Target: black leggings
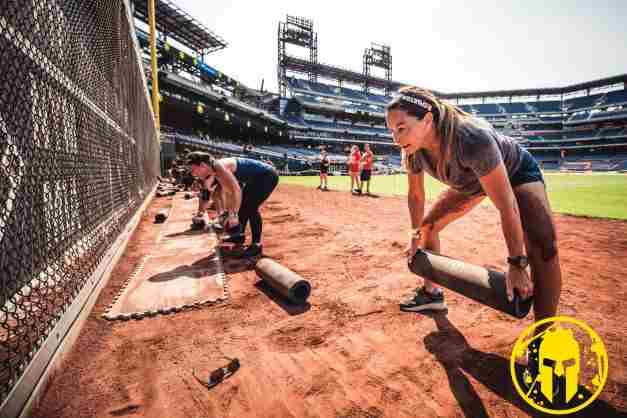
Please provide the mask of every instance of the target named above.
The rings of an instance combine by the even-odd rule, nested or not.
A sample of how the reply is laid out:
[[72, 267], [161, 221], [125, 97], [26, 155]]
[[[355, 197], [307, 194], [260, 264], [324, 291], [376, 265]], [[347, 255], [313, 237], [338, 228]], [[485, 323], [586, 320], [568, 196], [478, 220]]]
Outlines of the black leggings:
[[262, 219], [259, 211], [259, 207], [270, 195], [278, 184], [279, 177], [274, 173], [269, 173], [246, 184], [242, 191], [242, 203], [238, 214], [240, 224], [241, 232], [244, 233], [248, 222], [250, 221], [252, 236], [252, 242], [259, 244], [261, 240], [262, 228]]

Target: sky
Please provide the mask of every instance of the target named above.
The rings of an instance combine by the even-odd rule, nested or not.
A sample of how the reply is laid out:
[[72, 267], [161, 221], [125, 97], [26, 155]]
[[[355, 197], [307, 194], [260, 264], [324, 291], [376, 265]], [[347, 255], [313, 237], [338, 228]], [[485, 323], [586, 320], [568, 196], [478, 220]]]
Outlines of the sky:
[[[229, 43], [227, 48], [208, 56], [205, 62], [252, 88], [259, 88], [263, 78], [266, 90], [277, 92], [277, 35], [279, 22], [284, 21], [287, 14], [312, 19], [318, 36], [318, 61], [362, 72], [362, 53], [372, 42], [390, 45], [393, 59], [392, 78], [397, 81], [447, 93], [457, 92], [556, 87], [627, 73], [627, 0], [553, 0], [485, 1], [481, 0], [449, 1], [387, 1], [309, 0], [235, 1], [171, 0]], [[383, 70], [374, 69], [375, 75], [384, 76]], [[287, 51], [298, 53], [298, 47]]]

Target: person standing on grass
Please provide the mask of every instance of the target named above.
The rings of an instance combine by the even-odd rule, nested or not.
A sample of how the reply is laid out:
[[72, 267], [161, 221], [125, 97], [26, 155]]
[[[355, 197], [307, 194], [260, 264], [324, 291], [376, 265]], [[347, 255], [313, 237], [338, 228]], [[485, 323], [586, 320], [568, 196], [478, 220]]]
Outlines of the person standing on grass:
[[[509, 255], [507, 259], [509, 269], [506, 274], [507, 297], [512, 300], [515, 289], [523, 299], [534, 296], [535, 321], [556, 315], [561, 289], [561, 272], [555, 226], [547, 195], [543, 177], [536, 160], [514, 140], [498, 133], [489, 125], [449, 103], [439, 99], [429, 91], [413, 87], [405, 87], [386, 106], [386, 123], [392, 134], [394, 143], [402, 149], [408, 171], [408, 203], [411, 222], [410, 240], [406, 253], [410, 263], [419, 248], [440, 252], [440, 232], [449, 224], [466, 214], [487, 196], [498, 210], [504, 238]], [[402, 311], [420, 311], [428, 309], [445, 309], [443, 291], [426, 279], [422, 286], [399, 304]], [[435, 201], [425, 215], [424, 172], [449, 186]], [[529, 263], [531, 274], [531, 281], [526, 269]]]
[[[254, 257], [262, 254], [261, 238], [262, 234], [262, 219], [259, 210], [262, 203], [271, 195], [280, 180], [274, 168], [257, 160], [245, 158], [224, 158], [216, 161], [210, 153], [195, 151], [186, 156], [193, 175], [208, 183], [213, 181], [212, 177], [215, 176], [222, 191], [222, 204], [229, 213], [224, 228], [229, 235], [223, 242], [230, 242], [236, 244], [244, 244], [246, 226], [250, 220], [252, 236], [252, 242], [240, 256], [245, 257]], [[207, 188], [211, 188], [211, 184], [206, 184]]]
[[359, 193], [362, 193], [363, 184], [366, 183], [366, 194], [370, 195], [370, 183], [372, 171], [372, 167], [374, 162], [374, 155], [370, 148], [369, 144], [365, 144], [364, 153], [361, 158], [362, 168], [363, 166], [360, 176], [360, 180]]
[[318, 187], [319, 190], [328, 190], [328, 175], [330, 163], [326, 150], [321, 150], [320, 174], [320, 184]]
[[352, 145], [349, 156], [347, 161], [349, 174], [351, 178], [351, 192], [360, 193], [360, 185], [359, 172], [360, 166], [361, 154], [357, 145]]

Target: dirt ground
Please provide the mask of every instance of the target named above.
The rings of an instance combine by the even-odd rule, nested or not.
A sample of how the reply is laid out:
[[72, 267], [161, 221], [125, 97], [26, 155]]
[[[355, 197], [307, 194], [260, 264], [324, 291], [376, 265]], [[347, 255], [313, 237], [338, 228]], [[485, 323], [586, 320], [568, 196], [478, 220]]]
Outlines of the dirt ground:
[[[265, 253], [307, 278], [313, 287], [308, 306], [299, 308], [286, 304], [259, 283], [255, 273], [238, 264], [225, 263], [231, 297], [226, 303], [170, 315], [125, 322], [107, 322], [101, 316], [139, 261], [155, 243], [158, 226], [151, 223], [157, 210], [166, 204], [164, 200], [154, 200], [97, 303], [62, 372], [55, 376], [33, 417], [467, 417], [515, 417], [538, 416], [515, 392], [508, 372], [510, 352], [519, 333], [531, 323], [532, 315], [521, 322], [447, 291], [448, 314], [426, 315], [399, 312], [398, 299], [416, 287], [419, 280], [408, 271], [402, 253], [405, 246], [408, 217], [405, 197], [357, 197], [345, 192], [326, 192], [295, 186], [280, 186], [263, 208]], [[624, 305], [627, 295], [627, 222], [556, 215], [564, 280], [559, 312], [585, 321], [601, 335], [609, 354], [609, 379], [599, 399], [579, 416], [609, 417], [627, 415], [627, 314]], [[442, 233], [442, 252], [478, 264], [505, 269], [506, 249], [495, 208], [481, 205]], [[193, 368], [202, 377], [226, 362], [224, 356], [240, 358], [241, 370], [210, 391], [192, 377]]]

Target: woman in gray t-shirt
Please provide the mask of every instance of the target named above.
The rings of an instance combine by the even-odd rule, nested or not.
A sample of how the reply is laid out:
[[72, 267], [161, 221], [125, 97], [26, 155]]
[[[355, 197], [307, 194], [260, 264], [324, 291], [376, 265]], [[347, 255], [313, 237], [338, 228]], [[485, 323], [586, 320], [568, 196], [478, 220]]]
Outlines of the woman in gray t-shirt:
[[[440, 252], [439, 233], [444, 227], [467, 213], [487, 195], [499, 211], [502, 228], [509, 254], [509, 269], [506, 275], [508, 298], [512, 298], [514, 288], [524, 299], [534, 294], [534, 311], [536, 320], [556, 315], [561, 287], [561, 275], [554, 223], [542, 176], [537, 163], [530, 154], [512, 139], [499, 134], [489, 125], [451, 104], [437, 98], [430, 91], [406, 86], [386, 107], [386, 121], [396, 144], [401, 148], [408, 174], [409, 187], [408, 203], [412, 226], [407, 254], [410, 260], [419, 248]], [[401, 309], [413, 312], [430, 309], [445, 309], [443, 294], [433, 283], [426, 280], [423, 287], [401, 302]], [[424, 171], [450, 187], [436, 199], [425, 216]], [[527, 262], [530, 266], [532, 281], [526, 271]]]

